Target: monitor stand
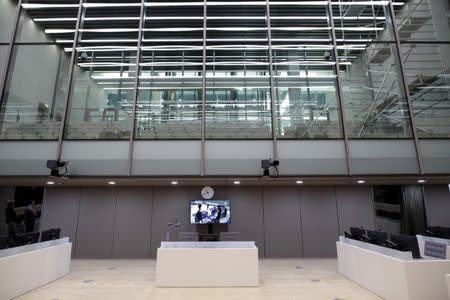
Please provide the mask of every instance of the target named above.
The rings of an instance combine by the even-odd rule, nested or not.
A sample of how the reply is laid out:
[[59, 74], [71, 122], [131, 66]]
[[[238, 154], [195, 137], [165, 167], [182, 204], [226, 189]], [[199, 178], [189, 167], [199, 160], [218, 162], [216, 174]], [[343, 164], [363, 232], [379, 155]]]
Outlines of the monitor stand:
[[208, 234], [200, 234], [199, 237], [200, 241], [219, 241], [219, 235], [213, 233], [213, 224], [208, 224]]

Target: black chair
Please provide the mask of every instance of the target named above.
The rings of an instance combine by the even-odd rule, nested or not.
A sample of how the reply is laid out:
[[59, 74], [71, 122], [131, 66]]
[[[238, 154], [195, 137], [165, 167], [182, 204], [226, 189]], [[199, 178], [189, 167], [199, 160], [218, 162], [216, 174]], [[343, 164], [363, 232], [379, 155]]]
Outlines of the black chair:
[[178, 241], [199, 241], [199, 236], [198, 232], [179, 232], [178, 235]]
[[219, 240], [222, 241], [239, 241], [240, 237], [240, 233], [238, 232], [220, 232], [220, 235]]

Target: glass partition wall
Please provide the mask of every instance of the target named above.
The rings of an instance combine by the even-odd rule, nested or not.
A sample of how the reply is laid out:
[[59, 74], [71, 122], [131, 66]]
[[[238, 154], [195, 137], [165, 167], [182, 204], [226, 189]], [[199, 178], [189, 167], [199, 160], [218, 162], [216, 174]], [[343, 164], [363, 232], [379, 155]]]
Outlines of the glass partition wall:
[[80, 0], [62, 1], [34, 0], [0, 0], [0, 76], [1, 83], [0, 140], [50, 140], [60, 138], [77, 140], [166, 139], [337, 139], [450, 138], [450, 74], [450, 30], [448, 18], [448, 0], [370, 1], [226, 1]]
[[248, 1], [244, 3], [225, 1], [207, 2], [205, 63], [206, 67], [205, 108], [205, 139], [272, 139], [271, 105], [270, 68], [268, 52], [267, 10], [265, 1]]
[[203, 78], [203, 27], [204, 5], [203, 1], [181, 1], [177, 3], [146, 1], [145, 6], [145, 20], [143, 29], [142, 52], [139, 67], [139, 82], [136, 112], [136, 129], [135, 138], [140, 139], [201, 139], [202, 94]]

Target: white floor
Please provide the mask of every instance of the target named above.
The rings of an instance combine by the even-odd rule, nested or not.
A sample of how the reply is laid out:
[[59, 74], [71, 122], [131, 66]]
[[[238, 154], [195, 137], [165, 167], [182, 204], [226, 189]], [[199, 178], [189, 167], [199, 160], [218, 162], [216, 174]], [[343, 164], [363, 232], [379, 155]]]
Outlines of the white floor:
[[[71, 273], [65, 277], [15, 299], [25, 300], [34, 299], [45, 300], [88, 299], [148, 299], [155, 300], [162, 299], [166, 300], [191, 299], [201, 300], [220, 299], [241, 299], [250, 300], [254, 299], [325, 300], [375, 300], [380, 298], [337, 273], [337, 261], [333, 260], [266, 259], [260, 261], [260, 287], [254, 288], [163, 288], [155, 287], [155, 260], [73, 260], [71, 266]], [[221, 267], [219, 262], [209, 270], [193, 270], [192, 276], [195, 276], [195, 272], [210, 272], [214, 277], [214, 270]]]

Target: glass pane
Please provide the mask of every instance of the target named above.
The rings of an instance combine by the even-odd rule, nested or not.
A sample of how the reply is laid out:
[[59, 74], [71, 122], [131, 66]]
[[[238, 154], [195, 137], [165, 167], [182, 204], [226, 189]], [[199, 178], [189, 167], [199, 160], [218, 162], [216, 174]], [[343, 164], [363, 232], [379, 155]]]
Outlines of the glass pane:
[[278, 50], [287, 46], [274, 46], [277, 50], [273, 50], [274, 82], [276, 93], [276, 114], [277, 120], [276, 129], [278, 138], [296, 138], [300, 139], [315, 138], [339, 138], [341, 135], [337, 97], [335, 83], [336, 77], [334, 69], [335, 64], [331, 55], [332, 48], [328, 45], [318, 46], [299, 45], [289, 50]]
[[395, 51], [395, 44], [350, 44], [338, 46], [339, 56], [339, 61], [347, 64], [340, 64], [340, 74], [343, 85], [343, 97], [348, 134], [349, 138], [406, 138], [411, 137], [411, 129], [406, 100], [398, 68], [398, 64], [394, 55]]
[[11, 34], [12, 29], [14, 24], [13, 24], [17, 9], [17, 4], [12, 0], [0, 0], [0, 43], [8, 43], [10, 42]]
[[350, 1], [340, 1], [333, 1], [333, 18], [336, 31], [336, 38], [338, 42], [365, 42], [388, 41], [395, 41], [391, 22], [389, 22], [389, 6], [388, 1], [356, 1], [353, 3]]
[[1, 110], [1, 139], [56, 139], [59, 135], [66, 88], [70, 57], [58, 45], [16, 45], [12, 54], [12, 64], [5, 91], [3, 104]]
[[136, 77], [136, 62], [140, 9], [140, 1], [135, 0], [121, 3], [122, 8], [118, 10], [114, 3], [101, 3], [100, 7], [93, 1], [85, 5], [85, 18], [80, 30], [80, 38], [76, 51], [76, 65], [74, 70], [73, 89], [70, 101], [65, 138], [70, 139], [99, 139], [106, 140], [129, 139], [132, 125], [132, 112], [134, 93], [134, 84]]
[[405, 66], [406, 78], [412, 101], [418, 136], [421, 138], [450, 138], [450, 44], [401, 44]]
[[201, 139], [201, 115], [203, 52], [203, 2], [196, 2], [187, 2], [182, 7], [164, 6], [151, 6], [152, 2], [148, 3], [146, 9], [146, 20], [144, 28], [144, 36], [140, 66], [137, 114], [136, 115], [136, 138], [145, 139]]
[[72, 47], [79, 1], [75, 0], [67, 0], [52, 6], [52, 2], [44, 3], [45, 7], [38, 4], [44, 4], [42, 0], [24, 0], [22, 6], [22, 11], [20, 17], [16, 38], [16, 42], [31, 43], [57, 42], [65, 47]]
[[327, 13], [327, 7], [326, 3], [317, 3], [316, 5], [312, 5], [309, 3], [303, 3], [300, 1], [293, 1], [290, 3], [286, 3], [286, 1], [271, 1], [270, 6], [271, 35], [273, 44], [280, 43], [318, 42], [331, 42], [330, 29]]
[[337, 138], [341, 136], [335, 84], [336, 77], [334, 69], [336, 63], [331, 55], [332, 51], [329, 21], [327, 10], [327, 3], [319, 2], [313, 5], [299, 1], [288, 3], [284, 1], [272, 1], [270, 6], [271, 12], [271, 25], [273, 68], [273, 82], [275, 90], [276, 134], [278, 138], [306, 139], [311, 138]]
[[264, 2], [250, 2], [237, 6], [235, 2], [222, 2], [223, 5], [208, 5], [206, 67], [206, 101], [205, 130], [207, 139], [271, 139], [271, 103], [266, 20], [266, 7]]
[[8, 49], [9, 47], [6, 45], [0, 45], [0, 74], [3, 74], [5, 66], [6, 66], [6, 62]]
[[448, 16], [450, 13], [450, 3], [446, 0], [411, 0], [407, 1], [399, 1], [399, 5], [395, 7], [395, 17], [399, 32], [400, 40], [417, 41], [445, 41], [450, 42], [450, 26], [448, 20]]

